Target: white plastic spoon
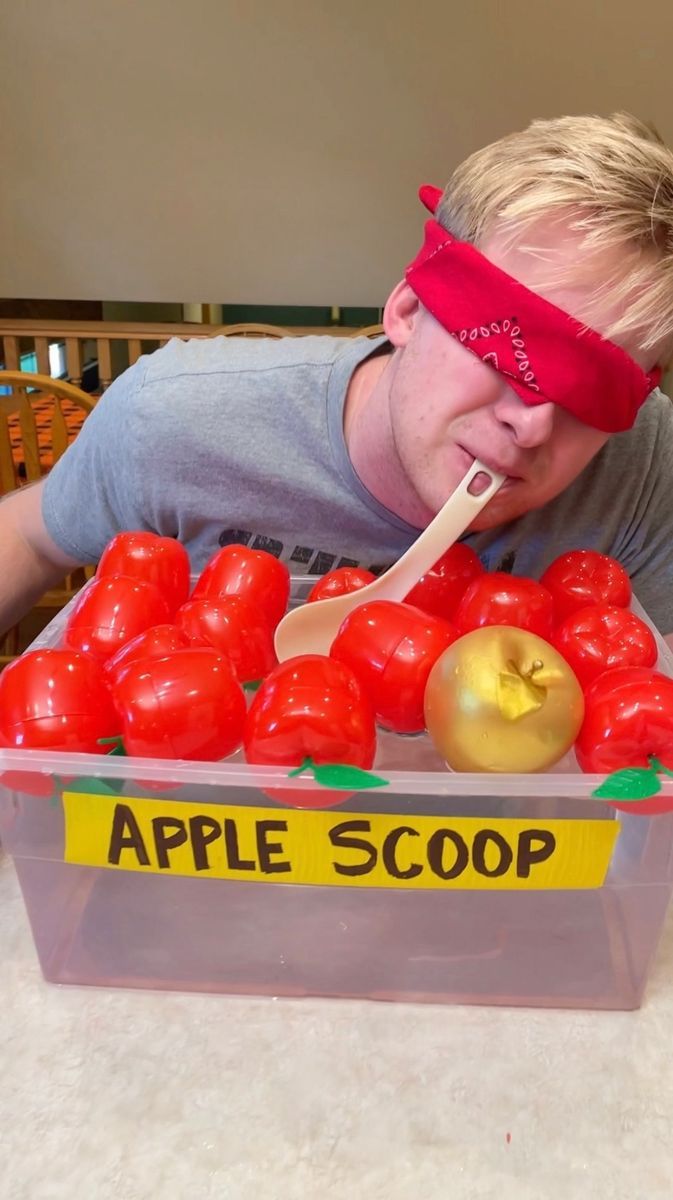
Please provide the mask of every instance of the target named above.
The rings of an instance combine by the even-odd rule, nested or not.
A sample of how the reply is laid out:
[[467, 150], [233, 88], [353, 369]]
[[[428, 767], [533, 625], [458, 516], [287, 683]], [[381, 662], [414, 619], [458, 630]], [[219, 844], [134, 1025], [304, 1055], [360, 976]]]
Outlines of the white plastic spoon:
[[[334, 639], [345, 617], [356, 607], [373, 600], [402, 601], [412, 588], [466, 529], [506, 479], [475, 460], [461, 482], [435, 517], [406, 552], [381, 576], [363, 588], [348, 594], [302, 605], [289, 612], [280, 622], [275, 633], [275, 649], [279, 662], [303, 654], [328, 654]], [[490, 484], [478, 495], [469, 494], [468, 486], [480, 471], [490, 478]]]

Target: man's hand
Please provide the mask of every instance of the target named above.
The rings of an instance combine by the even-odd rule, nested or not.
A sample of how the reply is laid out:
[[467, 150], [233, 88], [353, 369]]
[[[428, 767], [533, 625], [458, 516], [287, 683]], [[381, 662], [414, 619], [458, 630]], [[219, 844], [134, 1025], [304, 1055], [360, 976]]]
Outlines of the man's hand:
[[0, 502], [0, 636], [20, 620], [45, 591], [54, 586], [70, 571], [84, 564], [65, 556], [48, 535], [42, 518], [41, 505], [43, 484], [39, 483], [33, 486], [24, 487], [12, 493]]

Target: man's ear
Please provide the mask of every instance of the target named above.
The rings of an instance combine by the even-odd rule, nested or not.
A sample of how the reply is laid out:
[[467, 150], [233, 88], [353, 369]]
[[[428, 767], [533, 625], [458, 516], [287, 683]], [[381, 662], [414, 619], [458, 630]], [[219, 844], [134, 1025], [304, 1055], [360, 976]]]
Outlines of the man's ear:
[[419, 301], [416, 295], [405, 281], [400, 281], [390, 295], [384, 309], [383, 316], [383, 324], [386, 335], [394, 347], [398, 348], [406, 346], [412, 334], [419, 310]]

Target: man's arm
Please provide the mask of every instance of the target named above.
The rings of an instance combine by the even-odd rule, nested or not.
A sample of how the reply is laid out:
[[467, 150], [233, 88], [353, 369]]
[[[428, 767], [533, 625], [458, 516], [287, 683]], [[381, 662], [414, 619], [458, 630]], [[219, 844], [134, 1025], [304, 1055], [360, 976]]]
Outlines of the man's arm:
[[84, 564], [68, 557], [57, 547], [46, 531], [41, 510], [43, 482], [33, 486], [24, 487], [4, 498], [0, 504], [0, 636], [21, 619], [46, 590], [55, 585], [71, 570]]

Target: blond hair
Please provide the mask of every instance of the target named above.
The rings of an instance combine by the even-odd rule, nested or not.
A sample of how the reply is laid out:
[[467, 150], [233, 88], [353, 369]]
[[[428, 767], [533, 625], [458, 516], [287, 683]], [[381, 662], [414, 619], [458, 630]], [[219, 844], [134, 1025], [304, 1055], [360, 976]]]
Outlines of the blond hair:
[[[564, 281], [592, 283], [587, 320], [608, 301], [616, 317], [600, 331], [613, 340], [635, 339], [640, 347], [669, 353], [673, 335], [673, 152], [664, 145], [656, 130], [627, 114], [619, 113], [609, 117], [583, 116], [534, 121], [527, 129], [508, 136], [473, 154], [452, 174], [437, 212], [437, 220], [455, 236], [479, 246], [495, 229], [520, 247], [540, 256], [540, 247], [526, 245], [540, 220], [557, 217], [580, 236], [577, 257], [563, 272]], [[549, 289], [559, 282], [558, 272], [548, 282]]]

